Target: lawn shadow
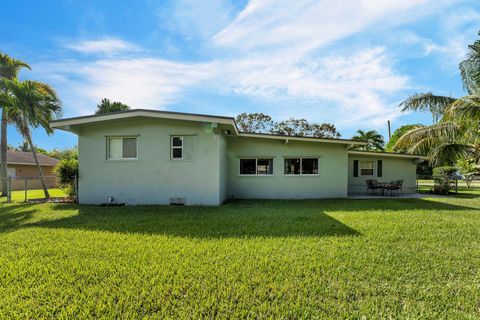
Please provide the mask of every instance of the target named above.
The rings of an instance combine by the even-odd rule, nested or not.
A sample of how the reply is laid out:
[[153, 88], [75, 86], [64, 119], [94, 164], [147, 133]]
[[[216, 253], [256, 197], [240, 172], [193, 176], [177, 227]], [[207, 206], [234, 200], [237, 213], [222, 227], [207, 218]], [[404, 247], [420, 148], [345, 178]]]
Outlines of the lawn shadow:
[[264, 237], [325, 236], [354, 236], [360, 234], [356, 231], [325, 213], [317, 207], [298, 208], [292, 204], [288, 205], [271, 204], [270, 202], [258, 201], [252, 202], [240, 201], [217, 207], [150, 206], [104, 207], [84, 205], [77, 206], [56, 204], [53, 209], [64, 210], [78, 210], [78, 214], [62, 219], [38, 222], [28, 225], [52, 228], [70, 228], [127, 233], [158, 234], [199, 238]]
[[0, 233], [1, 233], [16, 229], [24, 225], [27, 221], [31, 219], [36, 210], [33, 205], [25, 204], [15, 204], [11, 205], [0, 205]]
[[156, 234], [202, 238], [256, 237], [333, 236], [355, 236], [361, 234], [332, 216], [335, 212], [357, 212], [361, 214], [389, 211], [408, 211], [413, 210], [436, 211], [468, 211], [479, 210], [479, 208], [440, 202], [444, 199], [383, 199], [365, 200], [331, 199], [329, 200], [237, 200], [218, 207], [147, 206], [106, 207], [83, 205], [53, 205], [51, 209], [65, 211], [74, 210], [75, 214], [68, 213], [68, 217], [35, 223], [29, 225], [53, 228], [69, 228], [127, 233]]

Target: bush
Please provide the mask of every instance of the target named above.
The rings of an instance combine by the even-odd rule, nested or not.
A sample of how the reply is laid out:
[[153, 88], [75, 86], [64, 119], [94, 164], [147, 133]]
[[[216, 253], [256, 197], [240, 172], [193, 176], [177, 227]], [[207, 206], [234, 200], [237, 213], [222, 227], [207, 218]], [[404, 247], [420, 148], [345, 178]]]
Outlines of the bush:
[[438, 167], [433, 169], [434, 188], [434, 192], [442, 194], [448, 194], [452, 188], [455, 180], [456, 180], [457, 170], [454, 166], [444, 166], [442, 167]]
[[55, 172], [59, 179], [60, 186], [71, 198], [75, 197], [75, 178], [78, 174], [78, 160], [71, 158], [67, 158], [59, 161], [55, 168]]
[[478, 165], [475, 164], [473, 159], [461, 159], [463, 160], [458, 160], [456, 164], [456, 167], [462, 176], [462, 178], [465, 182], [467, 186], [467, 188], [470, 188], [471, 184], [472, 184], [473, 180], [478, 173], [479, 169]]

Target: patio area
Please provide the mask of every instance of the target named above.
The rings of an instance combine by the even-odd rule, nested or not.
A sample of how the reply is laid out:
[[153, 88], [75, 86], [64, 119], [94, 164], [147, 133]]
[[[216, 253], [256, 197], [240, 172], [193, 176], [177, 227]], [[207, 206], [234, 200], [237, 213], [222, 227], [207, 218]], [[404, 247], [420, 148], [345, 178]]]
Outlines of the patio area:
[[388, 196], [377, 194], [349, 194], [348, 197], [350, 199], [412, 199], [433, 198], [446, 198], [449, 196], [445, 195], [428, 194], [424, 193], [404, 193], [406, 194], [402, 194], [393, 196]]

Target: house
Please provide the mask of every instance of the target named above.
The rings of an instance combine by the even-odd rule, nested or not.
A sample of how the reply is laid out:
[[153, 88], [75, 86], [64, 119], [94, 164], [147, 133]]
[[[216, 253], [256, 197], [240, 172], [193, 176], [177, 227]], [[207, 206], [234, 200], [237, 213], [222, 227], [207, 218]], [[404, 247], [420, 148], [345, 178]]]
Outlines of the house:
[[218, 205], [228, 199], [247, 198], [278, 199], [344, 198], [350, 193], [366, 193], [366, 179], [373, 178], [382, 181], [404, 179], [404, 192], [416, 192], [416, 164], [421, 156], [352, 151], [352, 147], [365, 144], [354, 140], [285, 136], [266, 134], [240, 133], [233, 118], [229, 117], [138, 109], [123, 112], [63, 119], [52, 122], [51, 127], [72, 132], [78, 135], [79, 161], [79, 203], [98, 204], [112, 200], [119, 203], [134, 204], [159, 204]]
[[[40, 189], [41, 187], [38, 170], [32, 153], [20, 151], [8, 150], [7, 153], [7, 174], [11, 179], [11, 190], [25, 190], [25, 180], [27, 179], [27, 185], [28, 189]], [[48, 188], [57, 187], [57, 179], [53, 170], [58, 161], [58, 160], [43, 154], [37, 153], [37, 158], [40, 164]]]

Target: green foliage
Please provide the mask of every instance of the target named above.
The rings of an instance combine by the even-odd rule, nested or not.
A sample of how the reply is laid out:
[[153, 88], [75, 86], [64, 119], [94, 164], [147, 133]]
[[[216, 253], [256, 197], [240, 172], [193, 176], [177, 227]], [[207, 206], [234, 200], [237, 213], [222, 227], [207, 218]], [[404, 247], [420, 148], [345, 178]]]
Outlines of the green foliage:
[[357, 130], [357, 135], [353, 136], [352, 140], [360, 141], [368, 144], [364, 146], [356, 146], [355, 149], [358, 149], [368, 151], [384, 151], [384, 144], [385, 144], [383, 136], [381, 135], [375, 130], [366, 131], [362, 130]]
[[100, 103], [97, 107], [95, 114], [103, 114], [115, 112], [121, 112], [130, 110], [129, 106], [120, 102], [112, 102], [108, 99], [107, 98], [103, 98]]
[[270, 133], [274, 124], [272, 118], [268, 115], [261, 113], [244, 113], [238, 114], [235, 120], [238, 127], [240, 131], [244, 132], [255, 133]]
[[275, 319], [279, 318], [298, 319], [416, 319], [473, 319], [478, 317], [478, 269], [480, 253], [478, 242], [480, 236], [479, 197], [437, 199], [414, 199], [294, 201], [240, 201], [217, 207], [181, 207], [161, 206], [109, 207], [50, 204], [38, 205], [1, 205], [0, 210], [0, 287], [1, 295], [0, 314], [1, 319], [148, 319]]
[[431, 178], [433, 174], [433, 167], [427, 162], [425, 161], [417, 165], [416, 172], [417, 175], [419, 179], [431, 179]]
[[58, 149], [56, 148], [46, 153], [49, 156], [60, 160], [67, 159], [78, 159], [78, 148], [76, 147], [72, 147], [74, 148]]
[[472, 183], [474, 178], [479, 172], [479, 166], [474, 163], [474, 159], [461, 159], [463, 160], [458, 160], [456, 163], [456, 167], [462, 176], [462, 178], [465, 182], [467, 186], [467, 188], [470, 188], [471, 184]]
[[63, 189], [72, 199], [75, 195], [75, 177], [78, 176], [78, 160], [73, 158], [64, 158], [58, 162], [54, 170], [58, 177], [61, 189]]
[[[23, 143], [13, 149], [13, 150], [18, 151], [26, 152], [30, 152], [32, 151], [27, 141], [24, 141]], [[35, 148], [36, 152], [47, 155], [49, 155], [49, 152], [45, 149], [42, 148], [35, 145]]]
[[261, 133], [265, 133], [281, 135], [296, 136], [302, 136], [324, 138], [340, 138], [341, 134], [338, 132], [333, 124], [325, 123], [315, 123], [317, 122], [310, 123], [305, 119], [300, 119], [290, 118], [290, 119], [278, 122], [273, 121], [270, 116], [262, 113], [241, 113], [236, 118], [236, 122], [241, 132]]
[[6, 54], [0, 52], [0, 78], [13, 79], [15, 79], [22, 68], [26, 68], [30, 70], [30, 66], [26, 63], [20, 60], [12, 58]]
[[453, 164], [460, 159], [479, 158], [480, 152], [480, 137], [479, 133], [480, 109], [480, 40], [476, 40], [469, 48], [465, 60], [460, 63], [459, 67], [461, 76], [467, 95], [460, 98], [437, 96], [431, 93], [415, 94], [400, 104], [402, 111], [428, 111], [432, 113], [435, 124], [422, 128], [412, 130], [408, 132], [399, 139], [395, 146], [399, 148], [407, 148], [409, 152], [427, 154], [432, 165]]
[[399, 138], [405, 134], [407, 132], [413, 129], [414, 129], [422, 127], [424, 126], [420, 124], [413, 124], [409, 125], [404, 125], [396, 129], [388, 142], [385, 147], [385, 151], [390, 152], [403, 153], [407, 153], [408, 149], [404, 147], [402, 148], [395, 146]]
[[455, 175], [457, 171], [457, 168], [450, 166], [444, 166], [442, 167], [437, 167], [433, 169], [434, 191], [441, 194], [448, 194], [452, 188], [454, 184], [456, 179]]

